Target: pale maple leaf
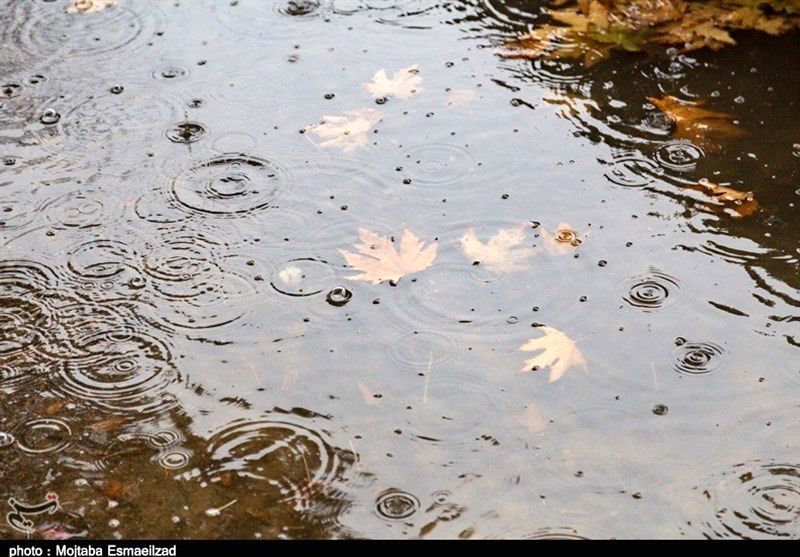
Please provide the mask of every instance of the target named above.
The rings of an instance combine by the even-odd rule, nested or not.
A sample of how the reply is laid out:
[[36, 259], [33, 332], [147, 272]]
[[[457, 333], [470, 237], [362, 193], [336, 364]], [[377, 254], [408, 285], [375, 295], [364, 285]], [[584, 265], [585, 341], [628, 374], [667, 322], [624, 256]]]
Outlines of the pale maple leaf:
[[404, 230], [403, 234], [399, 243], [399, 250], [395, 248], [395, 244], [391, 238], [382, 236], [360, 227], [359, 234], [361, 242], [355, 246], [359, 253], [353, 253], [340, 250], [348, 265], [362, 273], [348, 277], [352, 280], [370, 281], [374, 284], [378, 284], [384, 281], [395, 281], [406, 275], [425, 269], [431, 265], [436, 257], [437, 249], [436, 244], [426, 247], [410, 230]]
[[341, 115], [326, 115], [321, 119], [320, 123], [310, 126], [306, 130], [313, 133], [323, 140], [318, 146], [325, 148], [342, 148], [346, 153], [356, 148], [368, 144], [367, 133], [381, 118], [380, 112], [374, 109], [365, 109], [344, 111]]
[[556, 230], [552, 235], [543, 227], [540, 233], [544, 249], [551, 255], [558, 256], [565, 255], [571, 253], [582, 241], [577, 232], [566, 222], [562, 222], [558, 226]]
[[416, 64], [396, 71], [390, 79], [383, 68], [375, 73], [371, 82], [363, 84], [375, 98], [380, 98], [392, 96], [401, 99], [408, 99], [422, 89], [420, 87], [423, 80], [418, 71]]
[[525, 237], [525, 232], [522, 226], [514, 228], [501, 229], [484, 244], [478, 238], [472, 228], [466, 230], [460, 239], [461, 249], [467, 257], [485, 267], [492, 272], [499, 274], [506, 274], [524, 269], [523, 262], [535, 254], [538, 250], [524, 245]]
[[575, 343], [564, 333], [554, 328], [545, 326], [538, 329], [545, 334], [539, 338], [531, 339], [518, 350], [529, 352], [538, 352], [535, 356], [525, 361], [524, 366], [517, 372], [521, 374], [539, 370], [550, 369], [548, 382], [558, 381], [570, 367], [578, 367], [587, 370], [587, 363]]
[[101, 11], [108, 7], [116, 6], [116, 0], [72, 0], [71, 5], [67, 8], [67, 12], [72, 13], [93, 13]]

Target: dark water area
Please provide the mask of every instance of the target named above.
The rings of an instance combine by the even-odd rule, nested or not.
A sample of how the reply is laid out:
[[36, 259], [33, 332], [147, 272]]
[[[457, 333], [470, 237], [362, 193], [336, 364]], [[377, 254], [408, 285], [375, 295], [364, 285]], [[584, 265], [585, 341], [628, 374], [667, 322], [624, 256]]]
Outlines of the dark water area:
[[[570, 61], [509, 60], [496, 55], [505, 40], [544, 20], [541, 1], [353, 0], [118, 2], [95, 12], [67, 12], [70, 1], [2, 1], [0, 12], [0, 497], [5, 517], [9, 497], [35, 505], [57, 493], [59, 511], [32, 517], [34, 538], [631, 538], [799, 538], [800, 530], [800, 35], [736, 34], [739, 44], [717, 52], [621, 54], [588, 68]], [[406, 229], [437, 250], [434, 263], [393, 282], [357, 281], [342, 252], [355, 252], [361, 228], [399, 240]], [[675, 137], [673, 124], [646, 99], [667, 94], [732, 115], [741, 132], [722, 145], [700, 145]], [[549, 327], [573, 339], [584, 360], [554, 379], [545, 370], [517, 373], [532, 353], [519, 350]], [[518, 231], [524, 253], [513, 272], [498, 273], [464, 255], [461, 238], [470, 229], [483, 244], [502, 229]], [[411, 90], [381, 96], [366, 86], [381, 69], [389, 76], [411, 66]], [[753, 195], [743, 202], [712, 196], [698, 184], [706, 180]], [[0, 538], [24, 538], [26, 534], [1, 521]], [[346, 120], [349, 133], [327, 133]]]

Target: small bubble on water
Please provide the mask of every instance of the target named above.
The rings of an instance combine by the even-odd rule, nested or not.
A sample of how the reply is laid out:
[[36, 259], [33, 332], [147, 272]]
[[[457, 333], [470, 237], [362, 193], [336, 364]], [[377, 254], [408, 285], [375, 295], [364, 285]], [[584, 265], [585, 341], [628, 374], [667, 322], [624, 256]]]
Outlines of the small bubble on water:
[[668, 407], [662, 404], [658, 404], [653, 407], [652, 411], [655, 415], [662, 416], [667, 414], [668, 412]]
[[340, 307], [348, 303], [352, 299], [353, 293], [343, 286], [336, 286], [327, 293], [326, 300], [331, 306]]
[[49, 108], [44, 111], [40, 117], [40, 121], [42, 124], [49, 125], [56, 124], [60, 120], [61, 116], [58, 112], [53, 109]]
[[120, 85], [114, 85], [110, 87], [109, 91], [113, 94], [120, 94], [124, 91], [124, 87]]

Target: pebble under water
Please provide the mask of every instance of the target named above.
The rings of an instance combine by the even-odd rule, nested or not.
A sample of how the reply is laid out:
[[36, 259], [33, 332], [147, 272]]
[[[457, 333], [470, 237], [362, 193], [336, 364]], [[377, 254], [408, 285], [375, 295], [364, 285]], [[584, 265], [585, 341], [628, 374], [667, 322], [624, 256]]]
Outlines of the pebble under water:
[[[56, 492], [59, 512], [34, 517], [33, 538], [732, 538], [800, 538], [800, 236], [800, 98], [798, 36], [737, 35], [738, 44], [717, 52], [620, 54], [590, 68], [565, 60], [507, 60], [495, 48], [543, 19], [543, 0], [432, 0], [118, 1], [98, 11], [68, 11], [70, 0], [0, 0], [0, 499], [40, 503]], [[363, 229], [402, 244], [407, 230], [436, 250], [433, 264], [395, 280], [360, 281], [346, 258], [363, 241]], [[645, 98], [667, 95], [706, 102], [710, 109], [731, 114], [743, 132], [719, 150], [674, 137], [672, 123]], [[542, 369], [527, 342], [560, 332], [575, 340], [581, 355], [563, 372]], [[515, 249], [512, 263], [479, 250], [499, 233]], [[0, 520], [0, 538], [27, 536]], [[404, 85], [388, 90], [375, 75], [380, 71]], [[739, 198], [707, 185], [711, 182], [752, 194]]]

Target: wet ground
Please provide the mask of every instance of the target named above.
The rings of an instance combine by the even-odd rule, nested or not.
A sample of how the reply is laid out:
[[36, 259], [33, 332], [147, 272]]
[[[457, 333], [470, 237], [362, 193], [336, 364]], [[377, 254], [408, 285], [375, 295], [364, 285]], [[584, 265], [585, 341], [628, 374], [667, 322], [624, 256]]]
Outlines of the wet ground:
[[[431, 538], [581, 537], [800, 538], [799, 322], [800, 76], [798, 36], [737, 35], [740, 45], [717, 52], [620, 55], [588, 69], [563, 61], [504, 60], [494, 49], [542, 18], [538, 2], [330, 0], [207, 2], [120, 2], [95, 13], [67, 13], [68, 1], [5, 1], [0, 12], [0, 243], [0, 497], [38, 505], [55, 492], [62, 507], [54, 513], [31, 516], [33, 537], [210, 538], [334, 537]], [[431, 266], [389, 284], [356, 281], [340, 250], [354, 251], [361, 227], [397, 239], [406, 228], [439, 251]], [[704, 99], [707, 108], [732, 114], [742, 132], [722, 146], [702, 146], [675, 138], [673, 126], [645, 97]], [[459, 240], [470, 227], [481, 241], [517, 226], [531, 248], [560, 231], [569, 239], [563, 249], [539, 250], [512, 272], [497, 274], [463, 256]], [[516, 373], [530, 354], [517, 350], [544, 329], [551, 326], [574, 340], [586, 362], [550, 383], [546, 372]], [[376, 99], [363, 83], [414, 65], [415, 91]], [[365, 123], [360, 131], [328, 142], [314, 125], [358, 109]], [[693, 186], [704, 179], [753, 194], [743, 207]], [[3, 522], [0, 537], [26, 536]]]

